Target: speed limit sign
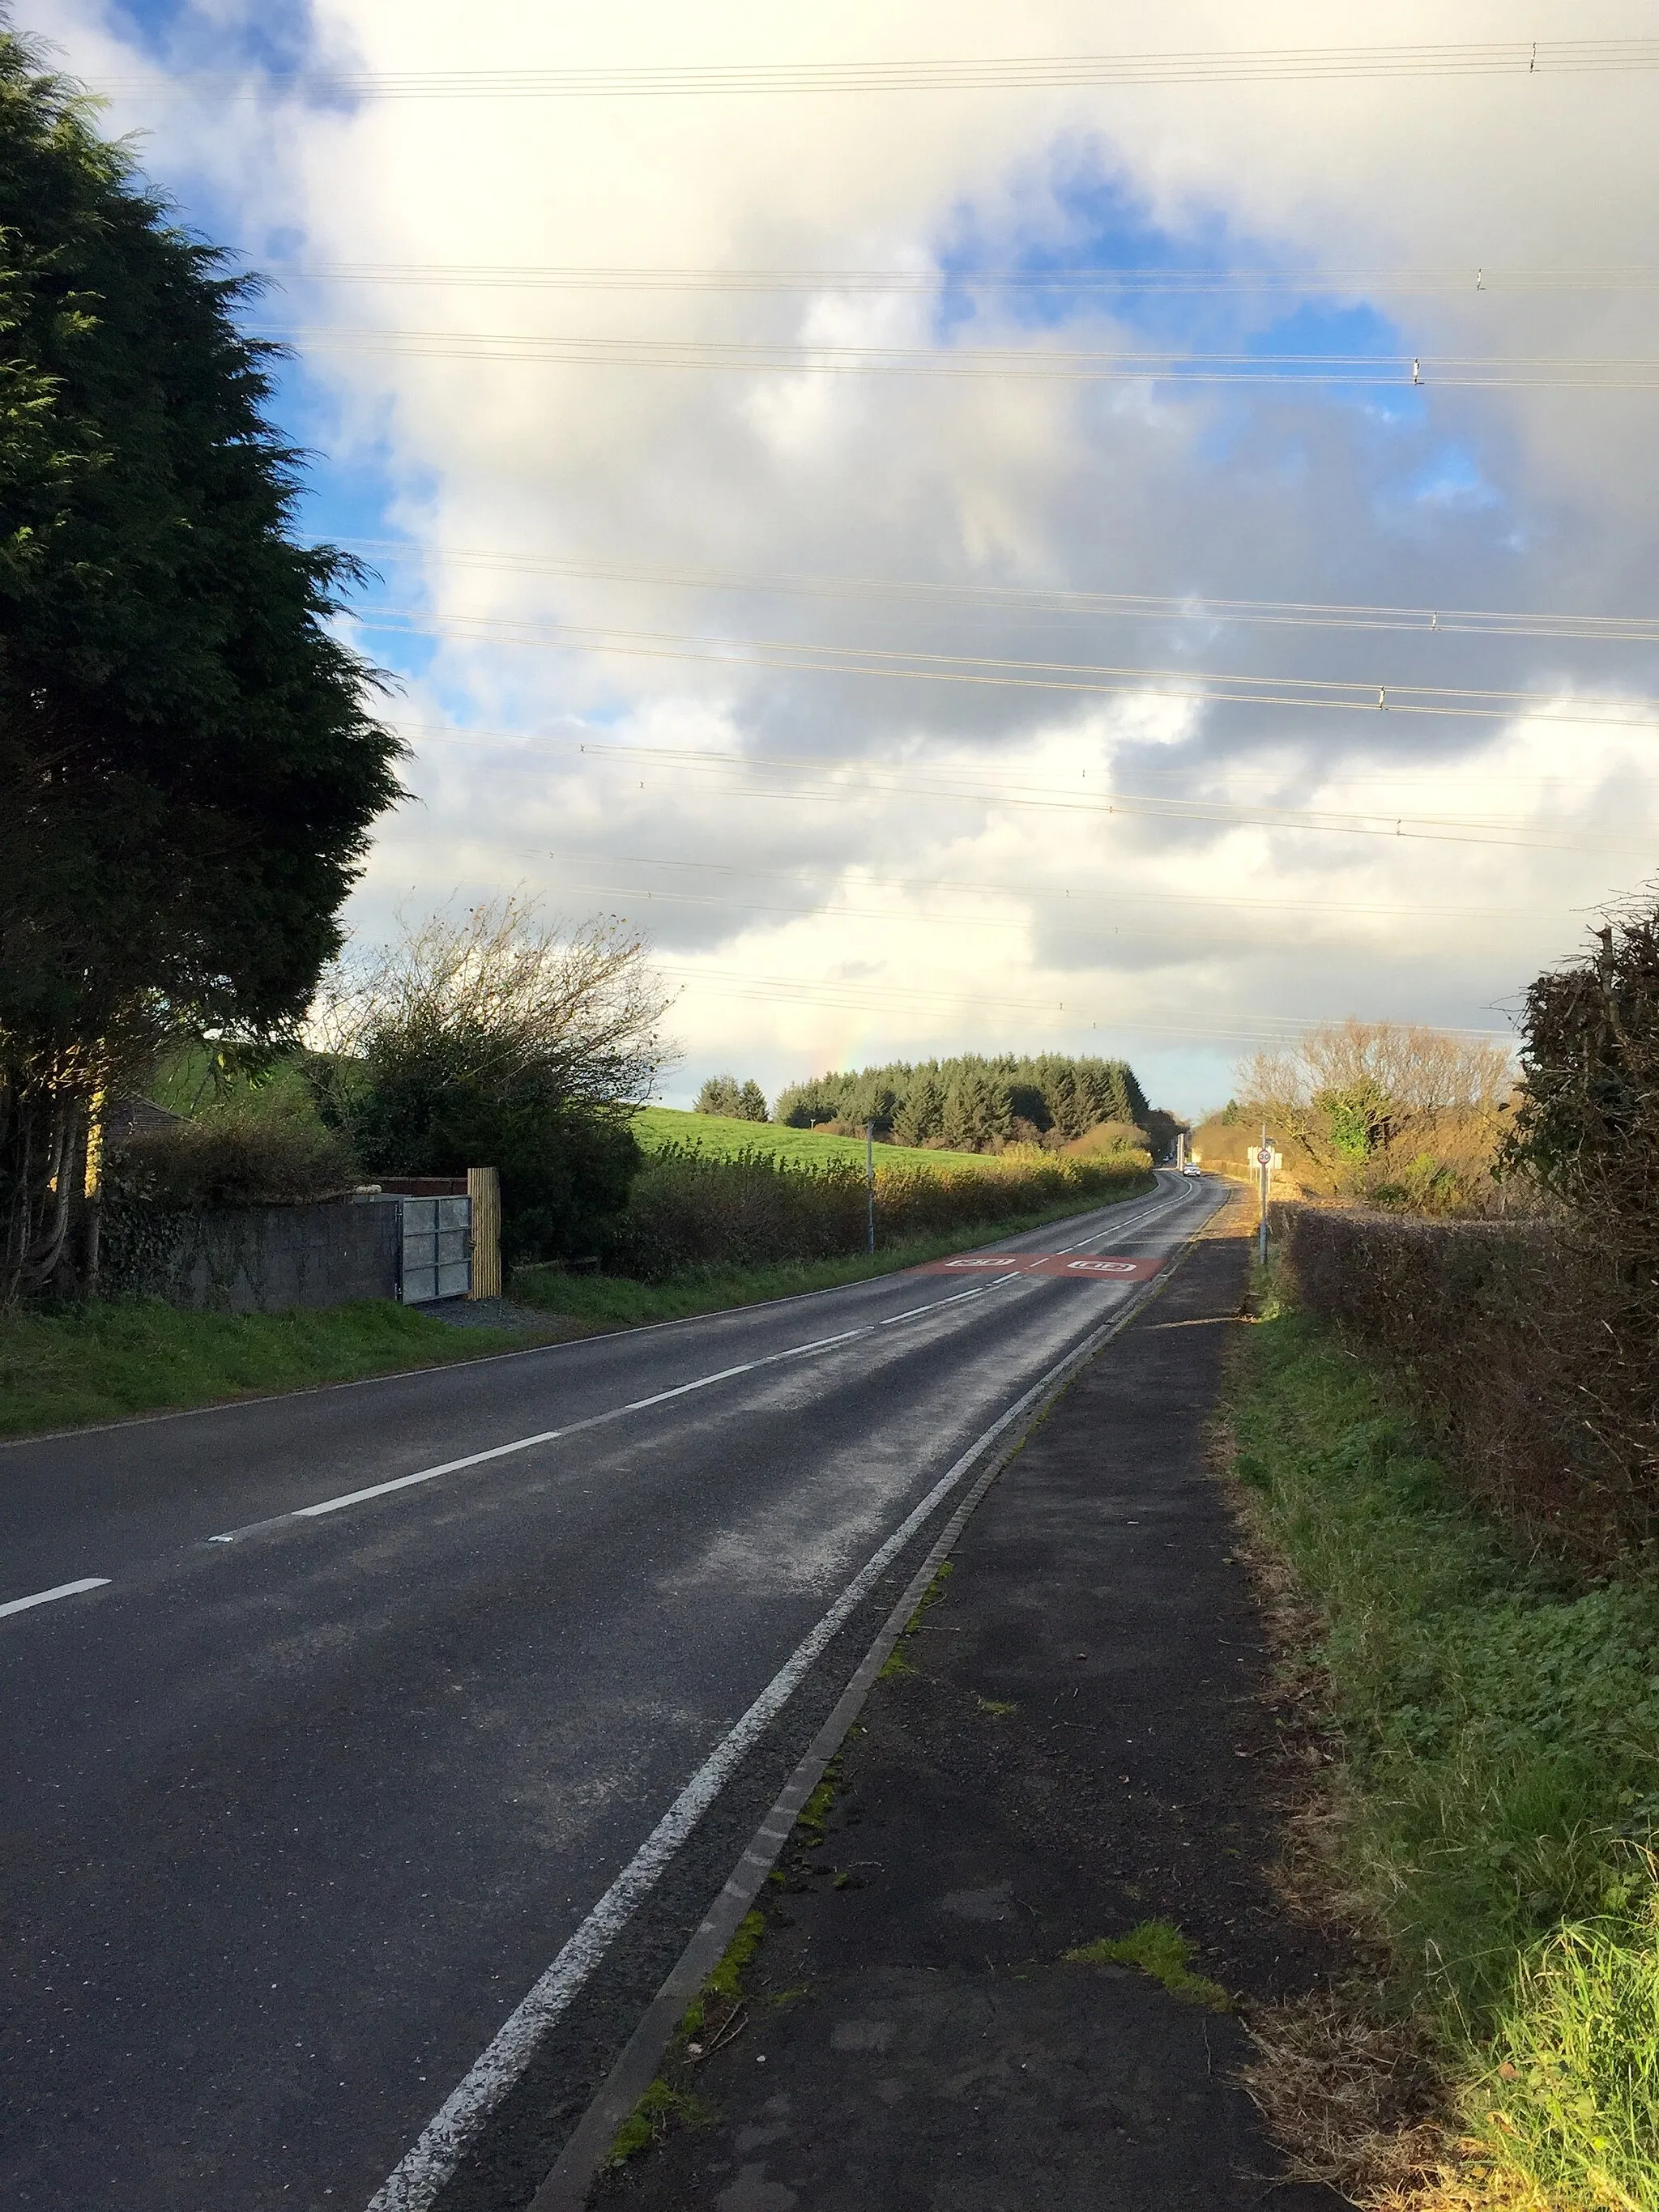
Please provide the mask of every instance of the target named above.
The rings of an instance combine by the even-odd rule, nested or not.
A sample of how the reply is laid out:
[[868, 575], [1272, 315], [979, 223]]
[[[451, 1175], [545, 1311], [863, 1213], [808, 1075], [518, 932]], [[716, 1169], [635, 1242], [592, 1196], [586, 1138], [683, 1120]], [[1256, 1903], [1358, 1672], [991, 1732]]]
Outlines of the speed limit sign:
[[1255, 1157], [1258, 1164], [1264, 1168], [1271, 1166], [1273, 1163], [1273, 1153], [1270, 1147], [1264, 1146], [1257, 1151]]

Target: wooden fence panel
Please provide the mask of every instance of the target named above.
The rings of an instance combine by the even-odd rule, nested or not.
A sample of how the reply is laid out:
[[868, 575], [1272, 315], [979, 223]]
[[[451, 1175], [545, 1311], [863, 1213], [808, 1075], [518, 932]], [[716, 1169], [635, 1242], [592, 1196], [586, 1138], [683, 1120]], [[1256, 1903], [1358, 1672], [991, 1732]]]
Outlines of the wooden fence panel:
[[501, 1291], [500, 1177], [496, 1168], [490, 1166], [467, 1170], [467, 1189], [471, 1208], [471, 1286], [469, 1295], [473, 1299], [500, 1297]]

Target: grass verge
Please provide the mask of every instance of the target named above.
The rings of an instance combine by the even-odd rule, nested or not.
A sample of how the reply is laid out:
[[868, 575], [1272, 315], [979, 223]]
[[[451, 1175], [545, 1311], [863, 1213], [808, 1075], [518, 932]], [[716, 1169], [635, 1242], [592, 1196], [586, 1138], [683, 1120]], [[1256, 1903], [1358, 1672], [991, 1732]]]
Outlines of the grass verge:
[[535, 1334], [507, 1330], [460, 1329], [388, 1302], [367, 1302], [322, 1310], [238, 1316], [181, 1311], [158, 1302], [115, 1301], [63, 1311], [0, 1313], [0, 1437], [16, 1437], [123, 1419], [143, 1413], [179, 1409], [457, 1361], [540, 1340]]
[[[1550, 2207], [1550, 2212], [1659, 2212], [1659, 1882], [1652, 1846], [1659, 1820], [1659, 1590], [1647, 1579], [1579, 1581], [1517, 1554], [1501, 1530], [1464, 1502], [1376, 1374], [1271, 1294], [1235, 1352], [1228, 1414], [1241, 1508], [1294, 1628], [1292, 1661], [1323, 1707], [1327, 1747], [1338, 1753], [1303, 1829], [1314, 1902], [1340, 1911], [1374, 1949], [1382, 1988], [1318, 2023], [1267, 2023], [1251, 2087], [1305, 2170], [1375, 2205]], [[1439, 2129], [1374, 2124], [1388, 2098], [1350, 2080], [1368, 2037], [1382, 2072], [1416, 2071], [1439, 2103]], [[1319, 2113], [1322, 2039], [1328, 2109]]]
[[[600, 1330], [683, 1318], [872, 1279], [967, 1249], [988, 1238], [1002, 1238], [1102, 1209], [1098, 1203], [1080, 1209], [1073, 1204], [972, 1224], [935, 1236], [903, 1240], [874, 1254], [756, 1265], [711, 1264], [693, 1267], [660, 1282], [648, 1283], [618, 1276], [569, 1273], [556, 1265], [529, 1265], [514, 1268], [509, 1287], [514, 1300]], [[1153, 1184], [1150, 1176], [1143, 1188], [1125, 1193], [1115, 1204], [1146, 1195]]]

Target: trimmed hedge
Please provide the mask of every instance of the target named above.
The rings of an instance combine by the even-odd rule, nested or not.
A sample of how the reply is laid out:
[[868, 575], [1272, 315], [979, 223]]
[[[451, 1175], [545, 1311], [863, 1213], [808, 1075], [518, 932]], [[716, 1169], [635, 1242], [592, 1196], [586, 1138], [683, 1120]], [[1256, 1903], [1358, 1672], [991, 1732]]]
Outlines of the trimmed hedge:
[[[718, 1158], [691, 1146], [675, 1146], [655, 1155], [636, 1178], [610, 1261], [617, 1271], [657, 1280], [694, 1266], [726, 1262], [750, 1265], [838, 1256], [863, 1250], [866, 1236], [866, 1188], [863, 1166], [848, 1159], [800, 1164], [759, 1150]], [[877, 1168], [876, 1234], [880, 1245], [1042, 1211], [1074, 1199], [1078, 1210], [1129, 1195], [1152, 1182], [1147, 1155], [1130, 1152], [1109, 1159], [1002, 1155], [980, 1169]]]
[[1619, 1261], [1577, 1233], [1570, 1221], [1438, 1221], [1301, 1204], [1275, 1209], [1283, 1251], [1303, 1306], [1334, 1322], [1348, 1340], [1402, 1375], [1429, 1425], [1443, 1440], [1463, 1486], [1530, 1534], [1588, 1561], [1600, 1561], [1659, 1540], [1659, 1362], [1644, 1326], [1640, 1286], [1628, 1284]]

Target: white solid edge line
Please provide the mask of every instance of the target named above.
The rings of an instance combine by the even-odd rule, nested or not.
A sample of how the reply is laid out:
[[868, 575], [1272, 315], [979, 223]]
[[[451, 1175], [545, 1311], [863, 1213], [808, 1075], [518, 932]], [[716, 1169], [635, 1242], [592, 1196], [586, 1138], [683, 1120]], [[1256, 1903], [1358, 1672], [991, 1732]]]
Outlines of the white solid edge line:
[[[576, 1929], [371, 2200], [366, 2212], [428, 2212], [487, 2118], [525, 2070], [544, 2035], [574, 1997], [615, 1937], [747, 1752], [897, 1551], [1000, 1435], [1068, 1369], [1078, 1365], [1133, 1316], [1127, 1312], [1088, 1335], [1015, 1401], [964, 1451], [848, 1585], [793, 1656], [693, 1777], [635, 1855]], [[1151, 1297], [1152, 1284], [1137, 1286]]]
[[[765, 1819], [592, 2102], [526, 2212], [586, 2203], [592, 2168], [580, 2166], [582, 2137], [602, 2149], [643, 2087], [628, 2083], [622, 2112], [615, 2117], [601, 2109], [665, 1997], [670, 2026], [720, 1955], [793, 1828], [799, 1812], [826, 1768], [868, 1693], [876, 1672], [892, 1648], [943, 1559], [949, 1555], [982, 1498], [1012, 1456], [1012, 1450], [988, 1461], [947, 1519], [899, 1602], [857, 1668], [842, 1698]], [[1028, 1407], [1046, 1386], [1056, 1393], [1152, 1304], [1160, 1291], [1156, 1277], [1135, 1286], [1142, 1295], [1123, 1312], [1091, 1333], [1045, 1376], [1024, 1402]], [[1172, 1255], [1177, 1265], [1198, 1238], [1195, 1229]], [[650, 2050], [646, 2081], [653, 2075], [663, 2043]]]
[[991, 1444], [1050, 1383], [1052, 1370], [1018, 1398], [973, 1442], [860, 1570], [769, 1683], [698, 1769], [634, 1856], [605, 1893], [424, 2130], [417, 2142], [371, 2200], [367, 2212], [426, 2212], [484, 2121], [523, 2072], [546, 2032], [571, 2002], [633, 1911], [648, 1893], [685, 1838], [816, 1660], [893, 1559]]
[[111, 1577], [88, 1577], [0, 1604], [0, 1616], [13, 1614], [59, 1600], [109, 1585]]

